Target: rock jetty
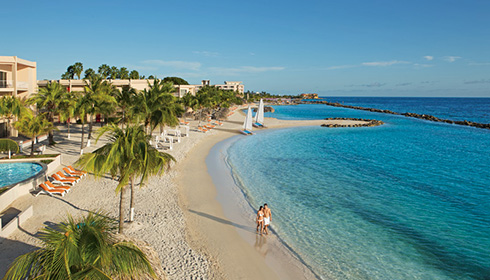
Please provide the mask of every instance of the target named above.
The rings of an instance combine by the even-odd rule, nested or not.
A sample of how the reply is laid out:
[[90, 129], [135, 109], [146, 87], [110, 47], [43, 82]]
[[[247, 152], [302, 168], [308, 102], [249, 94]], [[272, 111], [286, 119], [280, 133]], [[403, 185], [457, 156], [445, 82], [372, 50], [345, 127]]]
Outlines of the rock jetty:
[[325, 120], [345, 120], [358, 121], [362, 121], [365, 123], [357, 124], [323, 124], [320, 126], [325, 127], [369, 127], [378, 126], [384, 124], [384, 122], [379, 120], [370, 119], [352, 118], [325, 118]]
[[355, 106], [346, 105], [339, 103], [334, 103], [326, 101], [309, 101], [303, 103], [315, 103], [324, 104], [329, 106], [347, 108], [372, 112], [382, 113], [396, 115], [401, 115], [407, 117], [416, 118], [436, 122], [440, 122], [459, 125], [470, 126], [478, 128], [486, 129], [490, 129], [490, 123], [487, 124], [468, 121], [467, 120], [461, 121], [457, 121], [446, 119], [439, 118], [431, 115], [406, 112], [407, 113], [400, 113], [388, 110], [384, 110], [380, 109]]

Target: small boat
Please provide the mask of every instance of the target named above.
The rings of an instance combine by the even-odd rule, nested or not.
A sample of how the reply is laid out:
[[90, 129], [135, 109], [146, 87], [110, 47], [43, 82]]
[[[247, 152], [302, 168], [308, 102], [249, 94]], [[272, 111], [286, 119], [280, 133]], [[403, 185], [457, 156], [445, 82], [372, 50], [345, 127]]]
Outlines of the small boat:
[[241, 132], [246, 135], [251, 135], [253, 134], [252, 129], [252, 112], [250, 107], [249, 105], [246, 117], [243, 125], [243, 129]]
[[253, 124], [254, 127], [265, 127], [264, 122], [264, 104], [262, 99], [261, 98], [259, 105], [256, 115], [255, 121]]

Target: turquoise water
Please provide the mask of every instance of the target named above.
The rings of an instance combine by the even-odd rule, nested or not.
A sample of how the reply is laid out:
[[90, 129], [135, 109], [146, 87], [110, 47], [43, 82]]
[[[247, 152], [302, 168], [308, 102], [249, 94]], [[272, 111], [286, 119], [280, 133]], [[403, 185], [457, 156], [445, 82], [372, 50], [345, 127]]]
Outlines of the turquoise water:
[[22, 181], [31, 177], [35, 175], [41, 171], [42, 167], [40, 164], [27, 162], [17, 162], [15, 163], [0, 163], [0, 188], [6, 186]]
[[386, 125], [372, 128], [342, 128], [302, 127], [261, 131], [252, 137], [243, 137], [233, 143], [227, 151], [229, 164], [233, 173], [253, 207], [267, 202], [273, 210], [273, 229], [321, 278], [348, 279], [488, 279], [490, 275], [490, 167], [490, 131], [468, 127], [436, 123], [396, 116], [318, 105], [276, 106], [274, 116], [286, 119], [318, 119], [328, 117], [358, 117], [384, 120]]

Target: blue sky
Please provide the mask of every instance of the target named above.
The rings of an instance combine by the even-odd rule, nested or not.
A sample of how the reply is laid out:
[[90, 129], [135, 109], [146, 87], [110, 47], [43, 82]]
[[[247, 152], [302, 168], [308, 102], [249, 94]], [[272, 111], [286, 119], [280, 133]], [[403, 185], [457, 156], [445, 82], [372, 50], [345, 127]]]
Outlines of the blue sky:
[[409, 1], [356, 1], [352, 0], [334, 1], [82, 1], [19, 1], [2, 2], [0, 17], [5, 24], [0, 45], [0, 55], [15, 55], [38, 63], [38, 79], [58, 79], [68, 66], [80, 60], [86, 68], [96, 68], [103, 63], [138, 70], [142, 75], [179, 76], [194, 84], [209, 78], [212, 83], [221, 83], [226, 80], [243, 81], [246, 89], [283, 94], [296, 94], [304, 92], [316, 92], [322, 95], [387, 96], [490, 96], [490, 1], [415, 0]]

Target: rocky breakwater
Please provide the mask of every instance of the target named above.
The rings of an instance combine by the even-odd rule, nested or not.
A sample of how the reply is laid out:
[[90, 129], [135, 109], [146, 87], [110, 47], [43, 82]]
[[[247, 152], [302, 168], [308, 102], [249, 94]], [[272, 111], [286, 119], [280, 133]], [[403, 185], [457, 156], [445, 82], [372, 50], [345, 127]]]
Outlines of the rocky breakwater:
[[468, 121], [467, 120], [461, 121], [457, 121], [446, 119], [442, 119], [431, 115], [423, 114], [412, 113], [406, 112], [408, 113], [402, 113], [394, 112], [389, 110], [385, 110], [373, 108], [369, 108], [357, 106], [344, 105], [339, 103], [325, 102], [321, 103], [329, 106], [347, 108], [359, 110], [381, 113], [396, 115], [402, 115], [408, 117], [416, 118], [436, 122], [442, 122], [450, 124], [462, 125], [485, 129], [490, 129], [490, 124], [480, 123]]
[[343, 120], [356, 121], [360, 121], [364, 123], [348, 124], [323, 124], [320, 126], [325, 127], [367, 127], [378, 126], [384, 124], [384, 122], [379, 120], [368, 119], [354, 118], [325, 118], [325, 120]]

